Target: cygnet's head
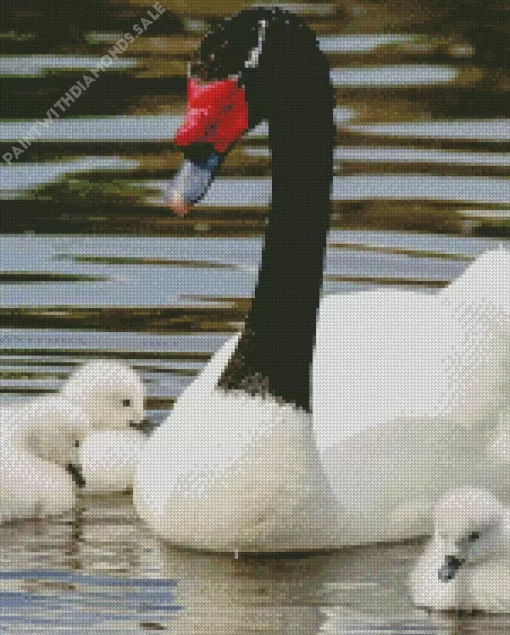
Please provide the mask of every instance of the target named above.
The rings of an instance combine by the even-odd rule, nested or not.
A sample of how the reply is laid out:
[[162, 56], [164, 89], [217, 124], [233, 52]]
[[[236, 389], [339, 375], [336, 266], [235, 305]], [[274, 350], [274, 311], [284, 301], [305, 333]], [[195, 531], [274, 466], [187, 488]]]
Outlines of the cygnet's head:
[[85, 364], [72, 375], [62, 387], [61, 394], [65, 397], [80, 405], [86, 413], [94, 429], [124, 429], [129, 427], [138, 428], [144, 424], [144, 387], [139, 375], [128, 365], [119, 361], [107, 360], [97, 360]]
[[505, 548], [504, 528], [506, 517], [506, 511], [502, 504], [490, 493], [480, 489], [464, 488], [451, 491], [439, 501], [434, 511], [435, 533], [435, 539], [437, 543], [441, 544], [444, 555], [444, 561], [438, 572], [439, 579], [446, 583], [454, 579], [461, 567], [466, 564], [472, 564], [493, 556]]
[[81, 487], [85, 484], [81, 471], [80, 458], [80, 446], [87, 435], [92, 431], [87, 416], [79, 406], [57, 396], [38, 399], [18, 411], [14, 419], [14, 434], [18, 436], [18, 443], [22, 444], [27, 451], [43, 460], [62, 466], [69, 472], [77, 485]]

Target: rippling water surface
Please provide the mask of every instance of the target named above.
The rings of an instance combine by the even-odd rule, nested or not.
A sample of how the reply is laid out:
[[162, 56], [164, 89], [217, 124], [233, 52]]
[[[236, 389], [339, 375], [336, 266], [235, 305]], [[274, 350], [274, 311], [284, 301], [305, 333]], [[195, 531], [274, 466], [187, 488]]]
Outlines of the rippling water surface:
[[503, 616], [440, 615], [413, 608], [408, 599], [405, 580], [410, 567], [421, 548], [420, 542], [343, 550], [335, 553], [266, 558], [204, 555], [175, 550], [159, 544], [135, 517], [129, 500], [120, 498], [84, 500], [72, 518], [0, 526], [0, 633], [70, 633], [77, 634], [141, 633], [160, 631], [202, 635], [260, 633], [317, 635], [321, 633], [359, 635], [399, 634], [440, 635], [470, 633], [482, 635], [502, 635], [509, 632], [510, 618]]
[[[208, 196], [185, 221], [170, 218], [163, 193], [181, 157], [171, 143], [184, 108], [185, 61], [215, 15], [231, 13], [248, 3], [234, 0], [167, 3], [180, 10], [155, 23], [59, 120], [44, 128], [18, 161], [0, 165], [0, 194], [6, 199], [0, 239], [0, 396], [3, 403], [18, 403], [57, 388], [79, 364], [95, 357], [122, 358], [140, 370], [146, 386], [148, 415], [157, 422], [164, 420], [175, 401], [215, 351], [243, 322], [257, 278], [265, 214], [270, 192], [270, 155], [265, 124], [250, 133], [232, 154]], [[336, 99], [332, 230], [328, 241], [324, 293], [337, 293], [390, 285], [433, 292], [461, 273], [476, 255], [498, 243], [498, 239], [460, 236], [471, 231], [508, 236], [510, 213], [510, 73], [508, 62], [510, 15], [504, 2], [485, 0], [358, 2], [293, 3], [289, 8], [305, 14], [319, 35], [319, 44], [330, 58]], [[419, 542], [343, 550], [336, 553], [266, 558], [204, 555], [173, 550], [160, 544], [136, 517], [129, 497], [84, 497], [69, 517], [0, 525], [0, 634], [97, 634], [158, 632], [239, 635], [251, 633], [358, 635], [461, 635], [508, 635], [510, 616], [440, 615], [414, 608], [407, 595], [406, 577], [423, 544]], [[4, 0], [8, 27], [0, 33], [0, 156], [11, 148], [51, 106], [147, 9], [138, 0], [59, 3], [58, 40], [52, 11], [40, 0]]]

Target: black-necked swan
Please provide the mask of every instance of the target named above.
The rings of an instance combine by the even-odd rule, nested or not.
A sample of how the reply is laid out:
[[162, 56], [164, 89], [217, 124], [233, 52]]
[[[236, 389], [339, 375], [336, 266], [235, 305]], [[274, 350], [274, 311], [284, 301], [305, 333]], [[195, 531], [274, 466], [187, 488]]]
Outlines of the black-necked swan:
[[[332, 176], [333, 100], [327, 60], [318, 48], [316, 37], [301, 20], [283, 10], [248, 9], [223, 22], [203, 40], [192, 65], [185, 121], [176, 138], [186, 158], [170, 192], [173, 209], [180, 213], [206, 193], [228, 148], [247, 129], [267, 118], [272, 156], [272, 202], [257, 289], [242, 335], [228, 342], [200, 377], [182, 396], [168, 420], [155, 432], [144, 447], [135, 473], [134, 502], [138, 513], [160, 537], [176, 545], [204, 550], [264, 552], [319, 549], [403, 538], [431, 531], [431, 509], [437, 497], [452, 487], [473, 482], [492, 483], [482, 456], [489, 431], [479, 403], [474, 416], [469, 415], [470, 385], [478, 380], [472, 358], [485, 351], [449, 304], [425, 295], [390, 292], [376, 294], [377, 302], [365, 300], [373, 294], [357, 294], [338, 307], [330, 297], [323, 301], [317, 323]], [[310, 375], [317, 329], [313, 387], [314, 421], [311, 416]], [[377, 307], [377, 316], [367, 314], [367, 307]]]
[[0, 414], [0, 523], [20, 519], [58, 515], [71, 509], [75, 503], [75, 487], [85, 485], [79, 463], [79, 447], [91, 427], [84, 411], [63, 399], [56, 398], [48, 399], [43, 397], [22, 407], [2, 410]]
[[411, 593], [414, 603], [420, 606], [440, 610], [451, 610], [482, 611], [494, 613], [510, 613], [510, 510], [502, 505], [500, 501], [488, 492], [477, 488], [465, 488], [448, 492], [437, 504], [434, 511], [434, 535], [415, 565], [410, 578]]

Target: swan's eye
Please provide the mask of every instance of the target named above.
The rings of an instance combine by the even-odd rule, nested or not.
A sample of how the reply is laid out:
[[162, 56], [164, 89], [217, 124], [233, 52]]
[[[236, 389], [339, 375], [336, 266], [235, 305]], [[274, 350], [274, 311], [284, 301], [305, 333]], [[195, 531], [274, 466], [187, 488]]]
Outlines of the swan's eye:
[[474, 531], [468, 536], [468, 540], [471, 542], [473, 542], [479, 539], [480, 537], [480, 532], [476, 531]]
[[81, 444], [80, 440], [75, 440], [74, 442], [74, 446], [75, 448], [79, 448]]
[[131, 400], [129, 399], [125, 399], [123, 400], [122, 401], [122, 405], [125, 407], [127, 407], [131, 406]]

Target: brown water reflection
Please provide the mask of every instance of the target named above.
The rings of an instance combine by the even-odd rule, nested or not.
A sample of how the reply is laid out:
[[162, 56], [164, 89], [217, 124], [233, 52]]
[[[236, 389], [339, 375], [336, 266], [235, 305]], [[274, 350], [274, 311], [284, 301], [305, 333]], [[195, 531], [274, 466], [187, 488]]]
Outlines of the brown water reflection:
[[[447, 3], [430, 0], [337, 2], [283, 3], [308, 17], [331, 61], [333, 83], [336, 87], [337, 169], [340, 176], [333, 225], [456, 232], [497, 229], [508, 234], [509, 191], [504, 182], [494, 183], [494, 189], [480, 181], [473, 187], [461, 177], [509, 179], [510, 171], [504, 153], [508, 149], [510, 122], [509, 14], [501, 0], [457, 0]], [[5, 231], [142, 233], [146, 234], [249, 233], [262, 231], [268, 195], [259, 196], [253, 209], [242, 188], [233, 206], [223, 188], [219, 196], [211, 196], [194, 216], [184, 220], [169, 217], [167, 205], [159, 194], [175, 171], [180, 157], [172, 143], [184, 106], [185, 60], [212, 22], [251, 3], [240, 0], [202, 1], [195, 4], [173, 2], [162, 16], [51, 126], [45, 127], [17, 161], [0, 169], [2, 195], [9, 199], [4, 212]], [[8, 88], [0, 106], [0, 156], [12, 147], [83, 72], [115, 42], [145, 8], [144, 2], [92, 0], [82, 6], [73, 2], [58, 10], [61, 39], [48, 51], [51, 31], [46, 3], [24, 0], [25, 13], [14, 0], [6, 0], [5, 17], [12, 26], [1, 40], [0, 81]], [[223, 167], [224, 177], [268, 176], [267, 129], [262, 126], [242, 142]], [[391, 177], [408, 176], [405, 187], [395, 188]], [[237, 185], [225, 181], [226, 191]], [[490, 193], [499, 187], [496, 199]]]

